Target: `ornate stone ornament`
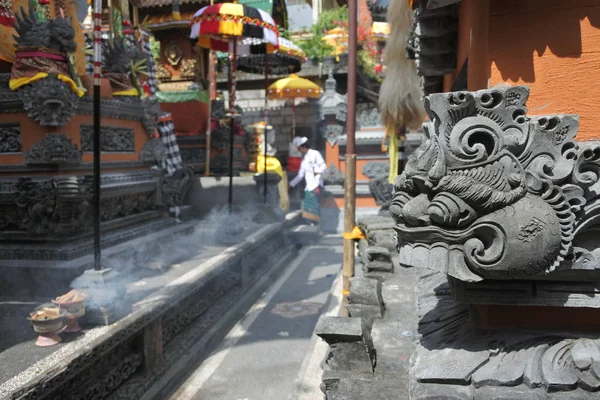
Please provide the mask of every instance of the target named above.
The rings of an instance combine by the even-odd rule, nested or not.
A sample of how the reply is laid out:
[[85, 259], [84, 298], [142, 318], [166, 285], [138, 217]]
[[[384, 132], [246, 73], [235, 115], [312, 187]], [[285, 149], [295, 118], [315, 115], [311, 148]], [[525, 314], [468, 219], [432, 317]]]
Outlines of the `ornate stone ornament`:
[[0, 153], [17, 153], [22, 151], [21, 136], [20, 124], [5, 124], [0, 126]]
[[37, 164], [81, 164], [81, 153], [77, 147], [65, 134], [59, 133], [54, 133], [52, 134], [46, 134], [44, 138], [37, 144], [33, 146], [29, 152], [26, 152], [26, 164], [32, 165]]
[[147, 141], [143, 147], [140, 153], [140, 161], [147, 163], [159, 163], [165, 159], [166, 155], [166, 149], [161, 139], [159, 138], [155, 138]]
[[67, 124], [76, 111], [78, 101], [78, 97], [71, 89], [67, 83], [61, 81], [55, 76], [51, 76], [34, 82], [19, 89], [17, 93], [20, 95], [25, 110], [30, 118], [32, 118], [42, 126], [63, 126]]
[[202, 164], [206, 162], [206, 149], [201, 148], [183, 149], [183, 148], [179, 150], [184, 164]]
[[360, 114], [357, 120], [357, 124], [359, 128], [378, 127], [382, 126], [383, 124], [381, 120], [381, 116], [376, 108], [368, 110], [363, 110]]
[[184, 205], [185, 198], [191, 188], [194, 175], [193, 171], [188, 168], [184, 169], [178, 170], [171, 176], [166, 176], [161, 183], [161, 194], [163, 202], [170, 207]]
[[171, 66], [176, 67], [180, 62], [183, 56], [183, 52], [180, 46], [176, 43], [171, 43], [166, 47], [165, 52], [165, 56], [167, 60], [167, 61]]
[[[134, 130], [131, 128], [118, 127], [112, 126], [100, 126], [100, 147], [102, 152], [122, 153], [129, 152], [135, 152], [135, 139]], [[82, 151], [87, 152], [93, 152], [93, 125], [82, 124], [80, 128], [81, 142]]]
[[323, 137], [325, 138], [331, 147], [334, 147], [337, 142], [342, 135], [344, 131], [344, 127], [340, 125], [336, 124], [326, 124], [321, 129]]
[[325, 185], [339, 185], [343, 186], [345, 181], [344, 174], [336, 167], [334, 163], [331, 163], [325, 171], [323, 175], [323, 178]]
[[383, 176], [389, 176], [389, 162], [368, 162], [362, 167], [362, 171], [363, 175], [364, 175], [370, 179], [372, 179]]
[[346, 121], [347, 105], [347, 97], [336, 92], [337, 83], [330, 68], [328, 78], [325, 84], [325, 90], [320, 99], [321, 113], [321, 119], [326, 119], [327, 116], [334, 116], [336, 120], [343, 123]]
[[578, 115], [564, 115], [526, 117], [526, 104], [530, 89], [525, 87], [487, 89], [473, 93], [463, 92], [435, 94], [428, 97], [425, 104], [431, 121], [423, 125], [427, 140], [408, 160], [404, 173], [396, 179], [394, 186], [395, 193], [390, 210], [396, 222], [401, 263], [408, 266], [432, 268], [461, 280], [471, 282], [485, 279], [526, 279], [566, 269], [598, 268], [598, 264], [578, 266], [573, 254], [588, 254], [598, 246], [591, 246], [589, 238], [597, 223], [600, 206], [597, 194], [600, 187], [600, 150], [596, 143], [580, 144], [574, 140], [579, 124]]

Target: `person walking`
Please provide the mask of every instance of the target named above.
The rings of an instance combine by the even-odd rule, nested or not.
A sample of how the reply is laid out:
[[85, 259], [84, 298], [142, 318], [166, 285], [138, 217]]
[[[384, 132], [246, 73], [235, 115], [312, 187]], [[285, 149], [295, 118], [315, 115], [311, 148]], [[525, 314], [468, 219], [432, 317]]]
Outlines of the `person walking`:
[[300, 183], [303, 178], [306, 182], [302, 216], [312, 224], [320, 224], [320, 196], [323, 183], [322, 175], [326, 169], [326, 164], [322, 156], [318, 151], [311, 149], [308, 143], [308, 138], [304, 137], [295, 137], [292, 144], [303, 154], [302, 160], [298, 174], [290, 183], [290, 187], [294, 187]]

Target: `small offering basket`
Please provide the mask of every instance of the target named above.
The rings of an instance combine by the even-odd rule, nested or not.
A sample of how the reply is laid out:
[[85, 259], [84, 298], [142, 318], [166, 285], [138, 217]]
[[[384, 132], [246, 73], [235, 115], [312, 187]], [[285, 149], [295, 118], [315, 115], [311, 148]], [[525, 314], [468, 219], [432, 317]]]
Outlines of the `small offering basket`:
[[32, 312], [28, 318], [35, 332], [39, 333], [36, 343], [37, 346], [44, 347], [56, 345], [62, 341], [58, 334], [65, 328], [64, 320], [67, 315], [67, 311], [51, 304], [45, 304], [36, 308], [34, 312]]
[[81, 292], [76, 290], [72, 290], [65, 295], [57, 297], [57, 298], [51, 301], [60, 308], [66, 310], [67, 313], [66, 318], [67, 325], [63, 332], [77, 332], [81, 331], [81, 327], [80, 327], [77, 319], [85, 315], [85, 301], [87, 300], [87, 296]]

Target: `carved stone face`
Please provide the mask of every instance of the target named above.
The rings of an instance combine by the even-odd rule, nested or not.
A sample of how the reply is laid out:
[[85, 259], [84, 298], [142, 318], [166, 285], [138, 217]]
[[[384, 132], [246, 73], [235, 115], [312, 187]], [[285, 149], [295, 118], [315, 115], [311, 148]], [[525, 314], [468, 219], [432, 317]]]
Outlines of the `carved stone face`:
[[437, 94], [427, 97], [426, 105], [431, 121], [423, 126], [428, 140], [409, 158], [404, 173], [396, 178], [390, 211], [395, 220], [401, 263], [408, 266], [423, 267], [438, 270], [465, 281], [477, 281], [484, 278], [495, 279], [525, 278], [555, 270], [569, 256], [577, 223], [577, 215], [585, 201], [584, 188], [577, 185], [584, 173], [580, 168], [577, 143], [573, 139], [578, 129], [578, 117], [565, 115], [532, 119], [526, 117], [525, 103], [529, 94], [528, 88], [516, 87], [480, 91]]

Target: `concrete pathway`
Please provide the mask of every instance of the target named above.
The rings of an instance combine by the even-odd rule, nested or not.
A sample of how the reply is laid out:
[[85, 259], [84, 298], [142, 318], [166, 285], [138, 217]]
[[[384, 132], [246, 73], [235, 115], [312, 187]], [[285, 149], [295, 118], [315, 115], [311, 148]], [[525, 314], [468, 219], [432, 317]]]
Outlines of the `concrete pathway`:
[[224, 339], [220, 346], [199, 366], [190, 372], [190, 376], [172, 396], [171, 400], [205, 399], [220, 400], [311, 400], [322, 398], [323, 394], [320, 390], [321, 365], [328, 346], [312, 333], [321, 314], [335, 315], [339, 313], [341, 301], [341, 269], [343, 246], [341, 235], [323, 237], [318, 244], [303, 248], [293, 263], [289, 265], [276, 282], [253, 306], [245, 316], [234, 327]]

